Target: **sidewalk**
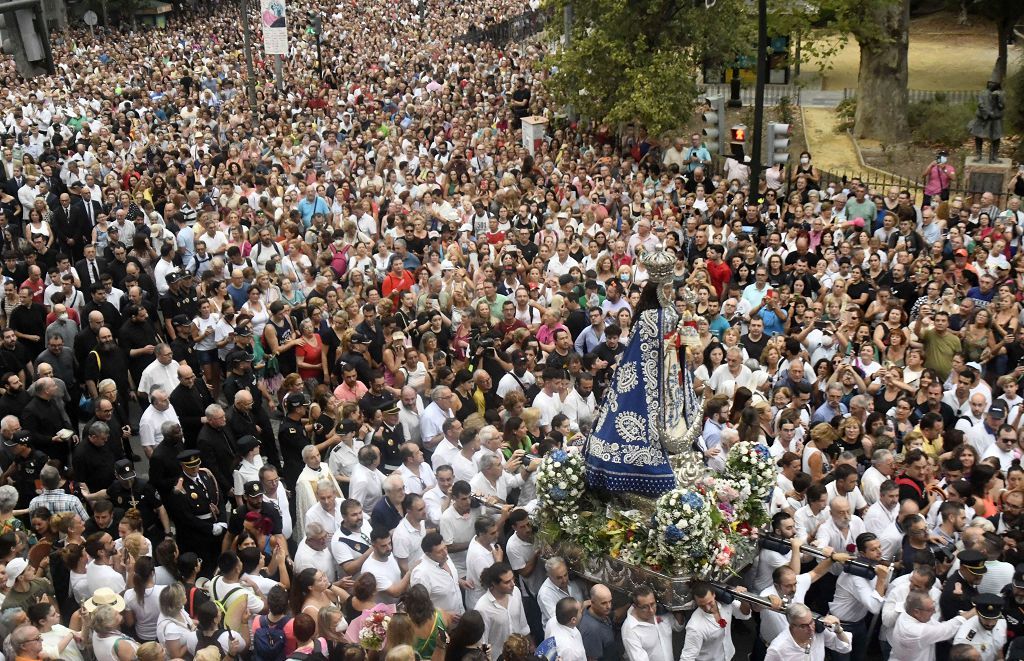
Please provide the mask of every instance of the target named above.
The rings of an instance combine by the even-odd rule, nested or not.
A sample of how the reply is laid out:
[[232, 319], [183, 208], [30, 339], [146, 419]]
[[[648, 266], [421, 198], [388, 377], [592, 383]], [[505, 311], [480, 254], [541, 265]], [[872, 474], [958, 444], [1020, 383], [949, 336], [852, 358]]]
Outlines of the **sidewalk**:
[[857, 168], [859, 164], [856, 150], [848, 134], [836, 132], [837, 118], [832, 108], [810, 107], [806, 105], [801, 108], [803, 118], [805, 139], [814, 164], [821, 169], [834, 172]]

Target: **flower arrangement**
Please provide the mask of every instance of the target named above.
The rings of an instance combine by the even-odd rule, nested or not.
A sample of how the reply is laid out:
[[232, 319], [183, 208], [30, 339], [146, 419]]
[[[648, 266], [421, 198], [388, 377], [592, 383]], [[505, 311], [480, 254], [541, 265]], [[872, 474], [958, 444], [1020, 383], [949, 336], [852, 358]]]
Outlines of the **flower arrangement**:
[[359, 633], [359, 645], [364, 649], [374, 651], [378, 651], [383, 648], [386, 637], [387, 630], [390, 623], [391, 617], [381, 605], [377, 605], [371, 610], [361, 626]]
[[[575, 526], [574, 522], [579, 520], [579, 502], [585, 491], [585, 460], [582, 453], [557, 449], [547, 455], [537, 473], [536, 481], [539, 505], [550, 519], [564, 529]], [[573, 515], [577, 515], [574, 521]]]
[[750, 486], [750, 496], [759, 499], [766, 499], [776, 483], [777, 475], [777, 469], [773, 462], [768, 448], [764, 444], [741, 441], [731, 447], [726, 458], [726, 475], [735, 480], [744, 480]]
[[620, 562], [667, 574], [697, 576], [730, 574], [755, 542], [758, 530], [767, 520], [765, 497], [775, 483], [776, 472], [766, 447], [750, 443], [739, 443], [728, 453], [726, 474], [715, 475], [695, 470], [683, 477], [677, 472], [678, 487], [645, 505], [634, 502], [610, 501], [587, 489], [584, 456], [573, 451], [555, 450], [545, 457], [537, 475], [538, 508], [534, 514], [541, 539], [573, 549], [582, 558], [604, 555]]

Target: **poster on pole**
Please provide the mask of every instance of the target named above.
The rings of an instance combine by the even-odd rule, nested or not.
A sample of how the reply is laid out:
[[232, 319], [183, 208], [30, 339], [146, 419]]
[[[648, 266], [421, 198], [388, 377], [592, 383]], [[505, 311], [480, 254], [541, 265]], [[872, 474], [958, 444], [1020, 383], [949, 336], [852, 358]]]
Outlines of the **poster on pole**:
[[285, 0], [260, 0], [260, 13], [265, 53], [269, 55], [287, 55], [288, 50]]

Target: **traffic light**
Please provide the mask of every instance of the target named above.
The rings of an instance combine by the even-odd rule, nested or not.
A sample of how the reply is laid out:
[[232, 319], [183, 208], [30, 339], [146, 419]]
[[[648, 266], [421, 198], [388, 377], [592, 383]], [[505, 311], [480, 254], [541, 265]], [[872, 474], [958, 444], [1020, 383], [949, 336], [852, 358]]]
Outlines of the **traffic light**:
[[319, 37], [322, 33], [322, 15], [318, 12], [311, 12], [310, 17], [311, 23], [307, 30], [307, 33]]
[[48, 34], [44, 18], [43, 7], [40, 0], [16, 0], [11, 2], [0, 4], [0, 43], [3, 53], [12, 56], [19, 74], [26, 79], [45, 73], [54, 73], [53, 63]]
[[792, 132], [791, 124], [775, 123], [768, 123], [768, 131], [769, 165], [784, 164], [788, 162], [789, 158], [789, 154], [790, 136]]
[[721, 96], [709, 96], [704, 100], [709, 109], [701, 114], [704, 125], [702, 132], [707, 149], [712, 154], [726, 155], [724, 142], [725, 126], [725, 98]]
[[736, 160], [742, 162], [745, 154], [745, 144], [747, 137], [747, 127], [743, 124], [731, 126], [729, 133], [729, 155]]

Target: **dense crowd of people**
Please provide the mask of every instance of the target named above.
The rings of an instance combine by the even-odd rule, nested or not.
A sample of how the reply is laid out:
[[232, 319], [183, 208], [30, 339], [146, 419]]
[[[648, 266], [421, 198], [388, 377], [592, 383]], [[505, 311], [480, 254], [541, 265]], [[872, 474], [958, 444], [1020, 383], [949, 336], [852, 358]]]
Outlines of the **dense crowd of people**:
[[[1024, 623], [1022, 416], [1024, 253], [1024, 186], [967, 198], [949, 195], [951, 166], [937, 162], [922, 201], [911, 191], [826, 182], [805, 151], [789, 171], [775, 166], [752, 189], [744, 163], [714, 160], [697, 135], [664, 141], [564, 123], [545, 95], [541, 44], [466, 43], [458, 37], [524, 11], [522, 2], [288, 4], [291, 53], [275, 89], [271, 62], [257, 53], [256, 113], [251, 112], [235, 6], [178, 7], [167, 28], [55, 36], [56, 75], [20, 80], [5, 61], [0, 158], [0, 439], [0, 626], [4, 658], [116, 661], [172, 659], [527, 659], [554, 647], [562, 660], [711, 661], [749, 652], [756, 661], [862, 661], [869, 654], [902, 661], [1019, 660]], [[655, 249], [673, 253], [679, 311], [693, 320], [696, 340], [682, 354], [706, 405], [698, 450], [714, 472], [737, 441], [763, 442], [780, 467], [767, 545], [740, 581], [773, 608], [695, 583], [693, 614], [667, 614], [649, 587], [625, 596], [574, 577], [565, 559], [541, 555], [530, 516], [537, 505], [536, 471], [548, 451], [583, 447], [629, 336], [648, 274], [640, 258]], [[531, 151], [521, 145], [521, 121], [530, 114], [548, 118], [550, 136]], [[309, 10], [324, 16], [320, 50]]]

